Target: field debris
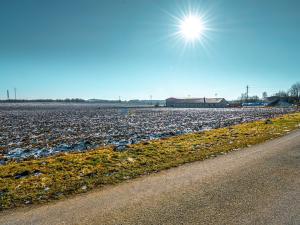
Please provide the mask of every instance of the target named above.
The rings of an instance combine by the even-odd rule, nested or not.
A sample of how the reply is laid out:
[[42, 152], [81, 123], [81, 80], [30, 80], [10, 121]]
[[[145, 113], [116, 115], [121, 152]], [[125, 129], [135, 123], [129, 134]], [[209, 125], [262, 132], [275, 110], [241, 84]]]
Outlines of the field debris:
[[11, 160], [20, 161], [25, 159], [45, 157], [62, 153], [81, 152], [98, 148], [98, 147], [112, 145], [115, 151], [119, 152], [126, 151], [129, 145], [141, 142], [147, 143], [147, 141], [166, 138], [183, 134], [199, 132], [216, 128], [225, 127], [237, 124], [259, 120], [265, 120], [267, 124], [271, 123], [270, 118], [292, 112], [292, 109], [267, 108], [227, 109], [180, 109], [160, 108], [156, 109], [152, 108], [103, 108], [98, 104], [2, 104], [0, 107], [0, 166]]

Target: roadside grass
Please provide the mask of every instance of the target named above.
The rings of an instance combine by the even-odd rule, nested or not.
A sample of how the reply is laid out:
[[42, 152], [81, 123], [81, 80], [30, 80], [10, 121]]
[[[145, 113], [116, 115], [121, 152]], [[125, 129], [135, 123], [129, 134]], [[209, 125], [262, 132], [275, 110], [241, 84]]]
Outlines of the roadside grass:
[[300, 113], [294, 113], [285, 115], [271, 120], [271, 124], [264, 121], [253, 122], [197, 133], [183, 135], [131, 145], [123, 152], [115, 152], [112, 147], [104, 147], [96, 150], [80, 153], [61, 154], [56, 156], [51, 157], [20, 162], [11, 162], [6, 165], [0, 167], [0, 210], [26, 205], [45, 202], [56, 199], [60, 199], [72, 194], [85, 192], [96, 187], [117, 183], [126, 180], [150, 173], [177, 166], [189, 162], [197, 161], [243, 148], [266, 141], [267, 140], [281, 136], [295, 129], [300, 128]]

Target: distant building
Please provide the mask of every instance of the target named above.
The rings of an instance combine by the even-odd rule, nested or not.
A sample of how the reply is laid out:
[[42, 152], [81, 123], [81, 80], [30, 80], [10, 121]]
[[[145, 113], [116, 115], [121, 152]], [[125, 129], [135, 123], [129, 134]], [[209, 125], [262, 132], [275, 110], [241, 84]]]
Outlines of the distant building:
[[167, 99], [166, 100], [166, 106], [169, 107], [188, 108], [223, 108], [228, 106], [229, 105], [227, 101], [223, 98], [191, 98], [183, 99], [173, 98], [169, 98]]

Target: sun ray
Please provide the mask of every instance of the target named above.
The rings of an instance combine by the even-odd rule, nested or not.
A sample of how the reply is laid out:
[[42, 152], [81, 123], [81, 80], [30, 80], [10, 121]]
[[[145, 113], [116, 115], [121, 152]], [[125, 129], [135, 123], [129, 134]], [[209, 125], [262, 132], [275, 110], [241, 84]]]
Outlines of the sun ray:
[[209, 47], [207, 46], [210, 41], [210, 33], [216, 31], [215, 27], [211, 26], [213, 23], [213, 19], [211, 16], [211, 8], [207, 10], [203, 8], [196, 7], [191, 4], [185, 4], [185, 6], [178, 7], [178, 10], [176, 14], [174, 13], [167, 12], [163, 10], [171, 19], [173, 21], [171, 25], [171, 32], [165, 37], [168, 39], [173, 39], [176, 44], [181, 46], [184, 51], [190, 48], [194, 49], [200, 46], [204, 49], [205, 52], [209, 51]]

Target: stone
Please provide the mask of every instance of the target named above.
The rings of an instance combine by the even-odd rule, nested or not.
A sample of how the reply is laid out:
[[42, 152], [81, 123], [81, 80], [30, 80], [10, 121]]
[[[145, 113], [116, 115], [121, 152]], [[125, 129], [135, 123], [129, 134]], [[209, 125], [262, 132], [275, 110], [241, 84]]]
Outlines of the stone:
[[50, 188], [49, 187], [45, 187], [44, 190], [45, 192], [46, 190], [46, 192], [50, 190]]
[[114, 152], [115, 151], [121, 152], [126, 150], [128, 147], [127, 145], [117, 145], [119, 146], [114, 146], [113, 150], [114, 148]]
[[15, 174], [15, 179], [19, 179], [24, 178], [30, 175], [30, 172], [26, 170], [26, 171], [23, 172], [16, 175]]
[[132, 163], [136, 161], [132, 158], [130, 157], [129, 157], [128, 156], [127, 161]]
[[266, 119], [268, 120], [265, 120], [265, 124], [273, 124], [273, 123], [270, 119]]
[[87, 190], [87, 186], [85, 184], [81, 189], [85, 191]]

